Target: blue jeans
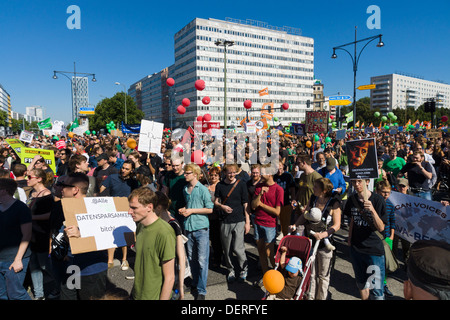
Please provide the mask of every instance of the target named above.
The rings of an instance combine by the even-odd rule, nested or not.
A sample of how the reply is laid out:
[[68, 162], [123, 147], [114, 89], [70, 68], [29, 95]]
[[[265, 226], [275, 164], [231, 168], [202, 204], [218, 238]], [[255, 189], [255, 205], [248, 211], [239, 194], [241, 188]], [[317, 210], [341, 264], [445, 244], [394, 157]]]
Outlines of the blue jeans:
[[421, 198], [432, 201], [432, 195], [431, 191], [421, 191], [419, 192], [413, 192], [414, 195]]
[[13, 270], [9, 270], [9, 268], [14, 261], [0, 261], [0, 300], [31, 300], [31, 298], [27, 292], [23, 285], [28, 266], [29, 260], [31, 258], [26, 258], [22, 259], [23, 270], [17, 273]]
[[267, 243], [274, 243], [276, 239], [276, 228], [274, 227], [267, 227], [256, 224], [254, 224], [254, 239], [257, 240], [262, 239]]
[[351, 245], [350, 250], [350, 254], [353, 268], [355, 275], [356, 283], [359, 290], [370, 289], [369, 300], [384, 300], [384, 289], [385, 267], [385, 259], [384, 255], [380, 256], [370, 255], [358, 252]]
[[208, 273], [210, 248], [209, 245], [209, 228], [199, 229], [201, 230], [191, 231], [186, 231], [186, 235], [189, 240], [187, 243], [187, 255], [191, 270], [192, 276], [192, 287], [197, 288], [198, 295], [206, 295], [206, 290]]
[[51, 266], [50, 268], [50, 260], [47, 252], [32, 252], [30, 259], [29, 265], [30, 269], [30, 273], [33, 285], [35, 298], [44, 297], [44, 276], [43, 271], [50, 275]]

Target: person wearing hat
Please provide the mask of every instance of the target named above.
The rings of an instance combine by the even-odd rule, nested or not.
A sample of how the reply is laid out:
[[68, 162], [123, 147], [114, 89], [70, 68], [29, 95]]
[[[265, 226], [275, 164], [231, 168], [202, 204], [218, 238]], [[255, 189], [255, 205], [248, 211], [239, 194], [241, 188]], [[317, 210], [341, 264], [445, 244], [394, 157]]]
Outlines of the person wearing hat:
[[442, 241], [430, 240], [418, 240], [410, 247], [410, 256], [407, 262], [407, 274], [408, 278], [404, 283], [404, 296], [406, 300], [450, 300], [450, 244]]
[[281, 292], [276, 294], [272, 294], [267, 297], [267, 300], [289, 300], [293, 299], [302, 280], [303, 276], [303, 266], [302, 262], [300, 258], [294, 256], [288, 259], [286, 257], [288, 251], [287, 247], [283, 246], [280, 249], [281, 254], [280, 259], [280, 270], [279, 270], [285, 279], [285, 285]]
[[110, 165], [108, 161], [109, 157], [106, 153], [103, 153], [96, 157], [96, 160], [98, 164], [97, 168], [95, 169], [93, 175], [96, 179], [96, 187], [95, 194], [98, 196], [106, 196], [109, 194], [101, 193], [100, 191], [100, 187], [105, 179], [110, 175], [119, 173], [119, 171], [114, 167]]
[[326, 160], [326, 166], [318, 171], [324, 178], [328, 178], [333, 184], [333, 195], [337, 195], [339, 197], [345, 193], [346, 189], [346, 185], [342, 171], [337, 168], [337, 164], [336, 160], [332, 157], [328, 157]]

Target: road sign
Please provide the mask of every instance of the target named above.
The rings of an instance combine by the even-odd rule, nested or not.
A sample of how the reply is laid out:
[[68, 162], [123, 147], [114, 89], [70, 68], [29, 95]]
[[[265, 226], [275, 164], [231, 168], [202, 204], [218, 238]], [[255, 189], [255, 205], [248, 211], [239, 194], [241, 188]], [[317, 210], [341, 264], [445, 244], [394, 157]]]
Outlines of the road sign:
[[347, 95], [338, 95], [336, 96], [331, 96], [329, 97], [329, 101], [340, 100], [351, 100], [352, 98], [351, 96]]
[[341, 106], [348, 105], [352, 103], [350, 100], [329, 100], [329, 105], [332, 106]]
[[79, 110], [79, 114], [95, 114], [95, 107], [80, 107]]
[[372, 84], [368, 85], [363, 85], [356, 88], [359, 90], [369, 90], [374, 89], [376, 88], [376, 84]]

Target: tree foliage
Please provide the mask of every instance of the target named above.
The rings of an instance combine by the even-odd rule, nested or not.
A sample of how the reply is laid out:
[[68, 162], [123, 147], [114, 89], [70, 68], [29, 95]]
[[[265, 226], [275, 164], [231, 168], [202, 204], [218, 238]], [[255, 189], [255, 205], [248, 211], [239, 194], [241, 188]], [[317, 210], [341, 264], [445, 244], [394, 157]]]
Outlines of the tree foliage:
[[[112, 121], [116, 124], [116, 126], [119, 130], [122, 120], [125, 124], [125, 107], [124, 92], [119, 92], [110, 98], [105, 98], [98, 103], [95, 109], [95, 114], [89, 118], [89, 129], [98, 131], [101, 129], [106, 129], [106, 124]], [[136, 124], [141, 122], [144, 117], [144, 113], [138, 109], [133, 99], [128, 95], [126, 95], [126, 101], [127, 123], [130, 124]]]

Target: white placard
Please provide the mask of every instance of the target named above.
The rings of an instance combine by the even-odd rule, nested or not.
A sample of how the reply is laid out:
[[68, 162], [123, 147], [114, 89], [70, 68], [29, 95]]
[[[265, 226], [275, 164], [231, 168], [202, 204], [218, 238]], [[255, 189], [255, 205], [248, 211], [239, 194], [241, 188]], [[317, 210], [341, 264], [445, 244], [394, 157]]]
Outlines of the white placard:
[[94, 237], [95, 239], [97, 250], [104, 250], [109, 248], [122, 247], [127, 245], [124, 235], [125, 232], [136, 232], [136, 224], [128, 213], [124, 211], [117, 211], [112, 197], [90, 197], [84, 199], [87, 213], [80, 213], [75, 215], [80, 231], [81, 237]]
[[165, 124], [147, 120], [141, 120], [141, 126], [139, 138], [138, 151], [154, 153], [159, 153], [161, 150], [161, 146], [163, 134], [164, 125]]
[[24, 142], [31, 143], [33, 139], [34, 134], [31, 132], [24, 130], [22, 130], [20, 136], [19, 140], [23, 141]]

